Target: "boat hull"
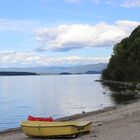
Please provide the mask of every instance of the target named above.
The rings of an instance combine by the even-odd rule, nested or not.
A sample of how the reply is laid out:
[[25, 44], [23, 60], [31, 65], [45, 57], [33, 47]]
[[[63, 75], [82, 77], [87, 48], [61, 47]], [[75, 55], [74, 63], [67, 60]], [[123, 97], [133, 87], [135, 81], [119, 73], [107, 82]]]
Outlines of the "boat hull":
[[38, 121], [36, 122], [30, 121], [26, 121], [21, 123], [22, 129], [25, 134], [29, 136], [37, 136], [42, 137], [59, 136], [68, 136], [77, 134], [81, 133], [85, 133], [89, 132], [91, 128], [91, 123], [93, 122], [42, 122]]

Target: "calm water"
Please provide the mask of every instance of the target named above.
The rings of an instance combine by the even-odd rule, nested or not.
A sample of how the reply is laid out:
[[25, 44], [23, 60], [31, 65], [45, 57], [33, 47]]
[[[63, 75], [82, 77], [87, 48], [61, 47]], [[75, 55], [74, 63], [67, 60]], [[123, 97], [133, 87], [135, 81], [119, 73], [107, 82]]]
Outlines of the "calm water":
[[[57, 75], [55, 76], [12, 76], [10, 77], [6, 76], [0, 77], [0, 130], [11, 128], [19, 126], [19, 122], [26, 119], [28, 115], [32, 115], [45, 117], [50, 116], [57, 118], [78, 113], [96, 110], [109, 106], [115, 105], [116, 104], [111, 95], [111, 90], [108, 88], [102, 85], [98, 82], [94, 82], [95, 79], [99, 79], [101, 75]], [[105, 92], [108, 94], [103, 94]]]

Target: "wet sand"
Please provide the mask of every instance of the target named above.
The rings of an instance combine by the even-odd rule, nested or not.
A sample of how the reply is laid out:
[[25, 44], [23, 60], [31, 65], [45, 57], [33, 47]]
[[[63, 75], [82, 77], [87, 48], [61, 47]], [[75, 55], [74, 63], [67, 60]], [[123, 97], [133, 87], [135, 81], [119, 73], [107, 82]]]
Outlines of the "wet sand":
[[[137, 101], [139, 102], [128, 104], [130, 105], [125, 105], [114, 107], [105, 108], [105, 109], [98, 111], [81, 114], [79, 114], [63, 118], [60, 119], [62, 120], [74, 120], [81, 121], [86, 120], [91, 121], [93, 122], [91, 131], [89, 134], [78, 137], [77, 140], [140, 140], [140, 101]], [[0, 140], [32, 140], [34, 139], [30, 138], [23, 133], [20, 129], [14, 129], [16, 130], [11, 130], [0, 134]], [[36, 140], [40, 140], [42, 139], [38, 139]], [[62, 139], [65, 140], [67, 139]]]

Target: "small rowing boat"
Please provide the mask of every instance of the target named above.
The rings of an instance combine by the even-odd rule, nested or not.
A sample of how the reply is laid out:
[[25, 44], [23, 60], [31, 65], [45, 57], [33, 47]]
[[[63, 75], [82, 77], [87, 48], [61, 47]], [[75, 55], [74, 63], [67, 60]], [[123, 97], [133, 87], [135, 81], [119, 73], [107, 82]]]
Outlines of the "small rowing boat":
[[71, 121], [63, 122], [59, 122], [53, 121], [55, 122], [36, 121], [23, 121], [22, 123], [21, 121], [21, 126], [24, 133], [29, 136], [36, 137], [49, 137], [56, 136], [54, 137], [65, 136], [77, 136], [77, 134], [82, 133], [86, 133], [90, 132], [92, 122], [87, 121], [83, 121], [79, 122], [77, 121], [69, 122]]

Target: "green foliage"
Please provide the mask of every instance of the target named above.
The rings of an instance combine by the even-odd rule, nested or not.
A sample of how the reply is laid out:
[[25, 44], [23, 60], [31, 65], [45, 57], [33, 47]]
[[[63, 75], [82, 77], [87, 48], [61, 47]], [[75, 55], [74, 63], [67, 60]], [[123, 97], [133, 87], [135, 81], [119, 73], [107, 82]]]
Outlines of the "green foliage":
[[129, 37], [124, 39], [119, 43], [115, 45], [113, 51], [113, 55], [112, 55], [108, 65], [107, 67], [108, 68], [104, 70], [102, 74], [102, 78], [105, 79], [121, 81], [140, 81], [140, 26], [138, 26], [131, 34]]

